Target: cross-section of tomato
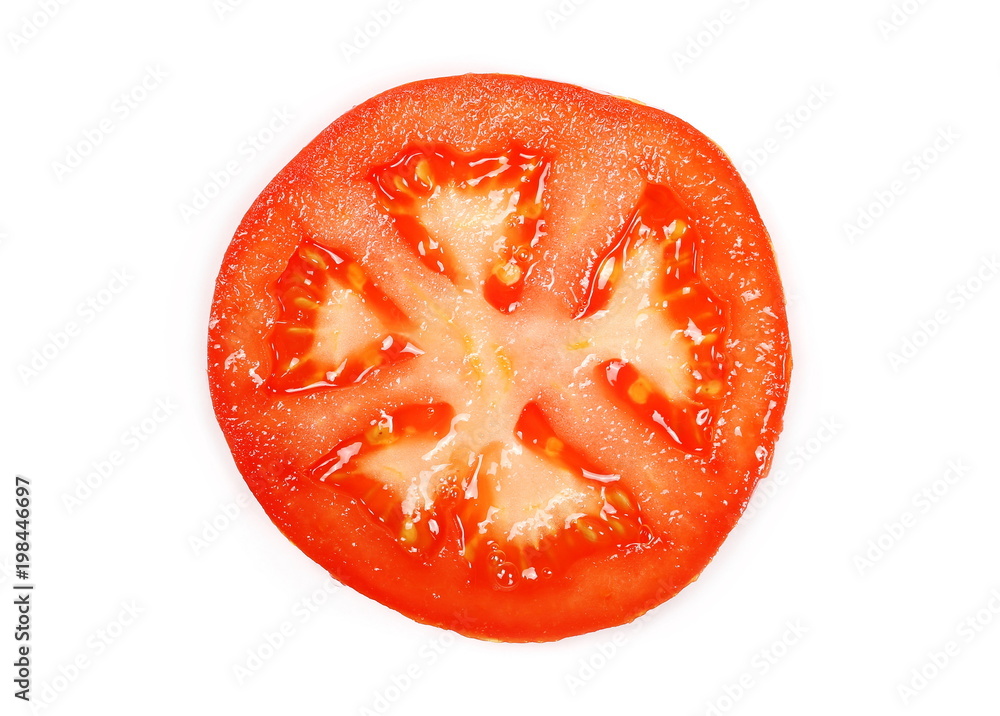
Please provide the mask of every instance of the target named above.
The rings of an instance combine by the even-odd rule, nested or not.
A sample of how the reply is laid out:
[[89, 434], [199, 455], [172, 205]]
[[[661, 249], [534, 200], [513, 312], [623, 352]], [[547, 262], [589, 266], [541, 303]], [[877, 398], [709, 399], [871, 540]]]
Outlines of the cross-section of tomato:
[[790, 361], [783, 297], [769, 239], [746, 188], [725, 155], [700, 132], [663, 111], [567, 85], [512, 76], [472, 75], [413, 83], [381, 94], [337, 119], [276, 177], [249, 210], [226, 254], [216, 288], [210, 327], [209, 375], [216, 414], [245, 480], [273, 520], [298, 547], [343, 582], [414, 619], [482, 638], [522, 641], [550, 640], [627, 622], [689, 585], [713, 557], [768, 467], [785, 403]]

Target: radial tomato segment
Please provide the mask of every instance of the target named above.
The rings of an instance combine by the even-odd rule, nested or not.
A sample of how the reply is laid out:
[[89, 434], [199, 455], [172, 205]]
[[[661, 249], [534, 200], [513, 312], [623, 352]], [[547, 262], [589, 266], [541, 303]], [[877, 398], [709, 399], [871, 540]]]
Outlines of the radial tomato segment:
[[390, 91], [351, 111], [312, 143], [281, 173], [247, 215], [227, 255], [213, 304], [210, 376], [216, 412], [247, 482], [284, 533], [337, 578], [416, 619], [488, 639], [549, 640], [629, 621], [690, 583], [711, 559], [766, 469], [780, 424], [790, 363], [782, 295], [768, 238], [745, 188], [726, 157], [704, 136], [664, 112], [566, 85], [491, 75], [431, 80]]
[[[711, 446], [712, 427], [720, 401], [726, 390], [726, 360], [721, 348], [728, 332], [722, 304], [699, 277], [697, 252], [700, 239], [688, 212], [667, 186], [648, 184], [626, 222], [593, 264], [575, 318], [596, 327], [592, 331], [599, 337], [605, 360], [599, 373], [616, 400], [649, 425], [658, 427], [678, 447], [689, 452], [701, 452]], [[631, 317], [635, 331], [620, 333]]]
[[394, 219], [399, 230], [428, 269], [446, 275], [459, 285], [484, 286], [485, 300], [500, 312], [509, 313], [516, 309], [527, 277], [536, 261], [534, 250], [544, 231], [542, 198], [549, 162], [542, 154], [515, 147], [500, 155], [490, 153], [464, 154], [446, 145], [414, 146], [405, 150], [390, 164], [376, 168], [371, 175], [383, 205]]
[[447, 462], [432, 462], [436, 450], [448, 432], [454, 418], [454, 410], [447, 404], [407, 406], [391, 414], [383, 413], [367, 430], [342, 442], [312, 465], [308, 472], [314, 480], [332, 485], [358, 502], [409, 551], [422, 551], [431, 546], [440, 532], [428, 491], [438, 492], [432, 482], [449, 476], [437, 474], [447, 467]]
[[359, 263], [304, 238], [275, 285], [274, 293], [281, 310], [270, 337], [273, 359], [272, 373], [265, 384], [276, 392], [293, 392], [360, 382], [373, 370], [421, 353], [420, 349], [396, 331], [408, 331], [412, 329], [406, 316], [380, 291], [370, 283]]
[[551, 575], [554, 569], [565, 569], [577, 559], [604, 549], [649, 543], [656, 538], [644, 525], [633, 496], [617, 483], [619, 476], [603, 472], [556, 435], [539, 407], [533, 403], [525, 406], [510, 441], [480, 441], [468, 430], [469, 414], [458, 414], [447, 404], [409, 405], [375, 419], [368, 429], [339, 443], [309, 468], [311, 478], [352, 498], [372, 516], [405, 551], [427, 555], [450, 540], [477, 576], [504, 590]]

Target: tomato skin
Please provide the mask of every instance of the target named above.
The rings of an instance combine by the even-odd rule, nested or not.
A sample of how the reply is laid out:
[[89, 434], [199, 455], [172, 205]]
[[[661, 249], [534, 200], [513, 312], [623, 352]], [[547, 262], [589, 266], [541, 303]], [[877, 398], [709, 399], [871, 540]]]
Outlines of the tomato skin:
[[[414, 619], [479, 638], [508, 641], [548, 641], [626, 623], [668, 599], [693, 581], [716, 553], [770, 465], [785, 406], [791, 362], [783, 295], [770, 240], [747, 188], [722, 150], [690, 125], [660, 110], [565, 84], [505, 75], [467, 75], [416, 82], [380, 94], [337, 119], [284, 168], [248, 210], [226, 253], [216, 287], [209, 332], [209, 378], [215, 411], [241, 474], [272, 520], [292, 542], [340, 581]], [[606, 236], [640, 197], [645, 182], [669, 185], [688, 212], [700, 236], [701, 281], [725, 302], [730, 334], [727, 358], [737, 369], [722, 403], [711, 476], [699, 477], [682, 456], [662, 459], [625, 444], [651, 434], [635, 416], [614, 414], [600, 385], [570, 395], [555, 389], [538, 396], [538, 403], [554, 416], [554, 429], [566, 433], [596, 422], [608, 426], [607, 432], [580, 433], [586, 462], [598, 466], [619, 462], [630, 475], [654, 468], [655, 479], [632, 488], [646, 516], [667, 515], [674, 505], [664, 496], [683, 493], [682, 518], [670, 523], [669, 538], [650, 548], [585, 556], [541, 581], [503, 593], [483, 586], [460, 555], [445, 551], [426, 559], [414, 558], [349, 497], [304, 476], [331, 444], [317, 436], [359, 434], [382, 412], [441, 400], [435, 388], [411, 370], [416, 360], [387, 365], [376, 380], [352, 386], [348, 405], [338, 391], [309, 391], [276, 396], [262, 384], [272, 363], [266, 334], [279, 313], [272, 289], [307, 231], [324, 235], [364, 234], [367, 258], [387, 291], [415, 277], [432, 287], [447, 285], [445, 276], [430, 275], [401, 253], [393, 224], [382, 213], [369, 177], [374, 167], [388, 165], [416, 137], [471, 153], [521, 146], [554, 158], [548, 182], [571, 187], [551, 194], [546, 225], [551, 236]], [[574, 275], [557, 278], [552, 289], [540, 290], [546, 277], [538, 269], [525, 279], [524, 315], [579, 313], [571, 298]], [[583, 249], [566, 240], [551, 250], [549, 262], [579, 265]], [[588, 185], [580, 177], [600, 175]]]

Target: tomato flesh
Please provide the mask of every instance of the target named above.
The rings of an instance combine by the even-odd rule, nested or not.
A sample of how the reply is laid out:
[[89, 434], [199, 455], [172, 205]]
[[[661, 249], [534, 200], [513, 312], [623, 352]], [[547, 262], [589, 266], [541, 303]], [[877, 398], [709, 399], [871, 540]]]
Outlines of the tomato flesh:
[[768, 237], [736, 172], [712, 142], [669, 114], [574, 87], [524, 78], [476, 75], [415, 83], [380, 95], [331, 125], [277, 177], [246, 216], [227, 254], [212, 310], [209, 373], [216, 412], [244, 478], [275, 522], [299, 547], [338, 578], [411, 617], [477, 637], [518, 641], [549, 640], [626, 622], [673, 595], [706, 567], [767, 469], [784, 407], [790, 363], [783, 300]]

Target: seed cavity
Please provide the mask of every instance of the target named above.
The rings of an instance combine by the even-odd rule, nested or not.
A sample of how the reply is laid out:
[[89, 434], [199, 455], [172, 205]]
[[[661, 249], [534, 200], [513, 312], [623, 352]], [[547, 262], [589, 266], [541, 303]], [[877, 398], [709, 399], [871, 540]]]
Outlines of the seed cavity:
[[[722, 305], [698, 274], [699, 234], [688, 218], [689, 213], [675, 193], [666, 185], [648, 184], [633, 211], [599, 256], [584, 279], [586, 289], [575, 316], [579, 320], [594, 320], [609, 306], [620, 285], [627, 284], [651, 246], [656, 246], [659, 264], [658, 282], [652, 288], [636, 326], [646, 326], [650, 318], [661, 323], [663, 333], [669, 333], [672, 347], [683, 354], [667, 384], [660, 383], [623, 355], [602, 363], [597, 372], [612, 395], [624, 408], [654, 428], [674, 446], [692, 454], [711, 450], [713, 429], [720, 403], [727, 393], [727, 364], [722, 348], [728, 325]], [[653, 352], [650, 360], [662, 362], [666, 359]]]
[[427, 268], [448, 277], [460, 289], [477, 289], [491, 306], [503, 313], [511, 313], [519, 307], [525, 281], [537, 260], [536, 247], [545, 230], [544, 186], [551, 162], [545, 155], [514, 145], [508, 153], [464, 153], [444, 144], [413, 144], [387, 164], [374, 169], [370, 176], [379, 203], [395, 223], [397, 230]]
[[413, 332], [413, 327], [400, 309], [369, 281], [360, 265], [345, 254], [321, 245], [308, 238], [302, 240], [273, 289], [279, 312], [269, 337], [272, 359], [270, 374], [262, 384], [271, 391], [290, 393], [337, 387], [362, 382], [376, 370], [423, 353], [406, 334]]
[[[429, 556], [451, 543], [471, 567], [473, 578], [482, 579], [500, 592], [545, 580], [590, 553], [649, 545], [658, 539], [645, 527], [637, 501], [617, 479], [589, 461], [580, 450], [556, 435], [540, 406], [531, 402], [520, 415], [513, 443], [482, 442], [468, 422], [469, 416], [442, 404], [412, 405], [382, 414], [360, 433], [339, 443], [310, 467], [306, 474], [318, 483], [348, 495], [380, 523], [403, 550], [418, 556]], [[512, 498], [509, 480], [524, 476], [524, 466], [534, 464], [575, 483], [545, 503], [527, 505], [534, 516], [508, 527]]]

